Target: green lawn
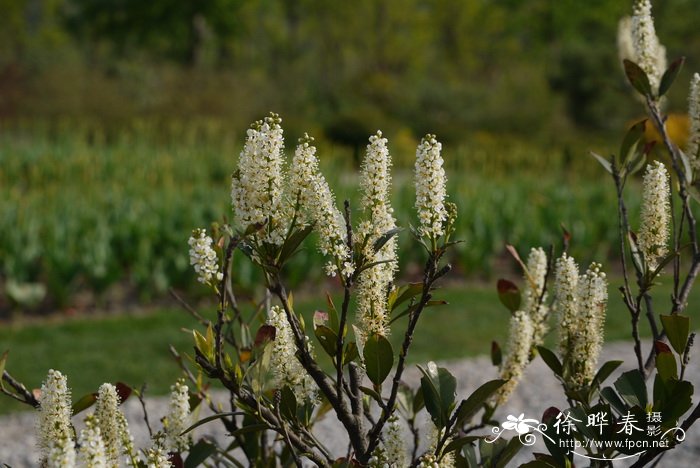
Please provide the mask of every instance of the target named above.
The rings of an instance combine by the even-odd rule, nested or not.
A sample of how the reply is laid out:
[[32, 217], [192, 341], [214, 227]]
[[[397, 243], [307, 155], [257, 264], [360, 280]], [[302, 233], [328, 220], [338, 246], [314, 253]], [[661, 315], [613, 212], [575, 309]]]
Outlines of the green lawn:
[[[0, 351], [10, 349], [7, 369], [30, 388], [39, 387], [49, 367], [58, 369], [67, 374], [75, 398], [95, 389], [103, 382], [120, 380], [132, 385], [140, 385], [146, 381], [152, 393], [164, 394], [178, 375], [178, 369], [168, 351], [168, 345], [173, 344], [179, 351], [191, 351], [191, 335], [182, 331], [183, 327], [191, 328], [197, 325], [190, 316], [179, 310], [161, 310], [146, 314], [44, 321], [28, 324], [7, 324], [0, 326]], [[509, 313], [499, 302], [494, 287], [479, 285], [454, 285], [436, 292], [435, 297], [448, 300], [450, 305], [428, 309], [421, 319], [409, 357], [409, 362], [418, 363], [433, 359], [452, 359], [489, 353], [491, 339], [495, 339], [505, 346], [508, 328]], [[611, 287], [606, 332], [606, 340], [629, 339], [629, 318], [615, 290], [619, 282], [614, 282]], [[295, 307], [307, 315], [306, 323], [310, 324], [313, 310], [324, 307], [321, 302], [299, 300]], [[393, 328], [391, 337], [396, 349], [399, 345], [406, 320], [401, 318]], [[0, 413], [11, 411], [21, 406], [2, 396], [0, 400]], [[670, 289], [669, 285], [660, 285], [654, 297], [662, 298], [669, 297]], [[700, 291], [692, 295], [690, 302], [697, 303], [700, 299]], [[647, 327], [643, 325], [642, 334], [648, 334]]]

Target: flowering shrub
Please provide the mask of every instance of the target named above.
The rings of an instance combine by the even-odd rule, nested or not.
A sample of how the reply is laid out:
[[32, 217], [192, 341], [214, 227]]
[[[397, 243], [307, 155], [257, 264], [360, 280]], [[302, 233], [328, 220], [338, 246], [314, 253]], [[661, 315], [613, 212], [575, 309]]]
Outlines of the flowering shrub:
[[[537, 454], [532, 466], [572, 466], [574, 453], [596, 462], [636, 455], [635, 467], [649, 463], [683, 441], [684, 432], [700, 417], [700, 405], [681, 421], [692, 405], [693, 386], [683, 378], [694, 336], [684, 312], [690, 290], [700, 269], [700, 252], [691, 197], [697, 197], [697, 133], [691, 136], [688, 156], [669, 139], [659, 105], [675, 78], [683, 60], [674, 62], [665, 72], [665, 50], [655, 35], [649, 0], [637, 0], [632, 19], [622, 23], [620, 41], [628, 80], [644, 101], [651, 118], [630, 128], [616, 157], [594, 156], [611, 175], [617, 192], [623, 285], [619, 289], [631, 316], [636, 365], [608, 387], [602, 384], [623, 362], [611, 360], [599, 366], [609, 282], [599, 263], [592, 263], [583, 274], [568, 250], [569, 236], [566, 232], [561, 253], [534, 247], [524, 263], [513, 246], [508, 249], [523, 270], [523, 291], [507, 279], [498, 281], [499, 298], [512, 313], [510, 335], [504, 357], [495, 342], [491, 355], [501, 378], [486, 382], [467, 398], [457, 402], [455, 376], [432, 362], [420, 367], [420, 387], [410, 389], [402, 380], [414, 333], [425, 310], [444, 303], [435, 297], [437, 282], [451, 270], [443, 256], [458, 242], [453, 239], [457, 207], [447, 201], [441, 146], [435, 135], [426, 135], [417, 147], [415, 164], [416, 222], [408, 231], [426, 255], [421, 282], [396, 284], [399, 226], [390, 202], [391, 162], [386, 140], [380, 131], [369, 138], [360, 178], [361, 208], [356, 214], [346, 201], [341, 211], [319, 166], [312, 137], [303, 136], [290, 163], [286, 162], [281, 118], [273, 114], [251, 126], [232, 181], [233, 224], [215, 224], [210, 236], [204, 229], [196, 229], [189, 240], [191, 262], [200, 280], [217, 296], [217, 320], [210, 322], [192, 310], [206, 331], [193, 330], [194, 354], [191, 366], [178, 359], [188, 382], [173, 385], [169, 412], [149, 446], [137, 452], [119, 404], [132, 391], [127, 386], [107, 384], [72, 405], [65, 376], [51, 370], [37, 398], [3, 370], [4, 393], [39, 408], [38, 427], [40, 456], [47, 466], [192, 466], [205, 461], [222, 465], [281, 466], [313, 464], [321, 466], [505, 466], [523, 445], [533, 445], [535, 432], [543, 436], [549, 454]], [[328, 295], [328, 310], [315, 312], [312, 325], [305, 323], [285, 285], [285, 266], [312, 234], [327, 262], [325, 272], [342, 286], [343, 298], [338, 307]], [[541, 421], [511, 416], [500, 426], [492, 417], [515, 390], [526, 366], [539, 355], [561, 382], [569, 407], [547, 409]], [[255, 308], [240, 306], [230, 284], [237, 261], [251, 262], [263, 272], [266, 294]], [[314, 423], [331, 412], [347, 435], [349, 446], [345, 453], [332, 453], [314, 434]], [[641, 223], [636, 233], [628, 223], [625, 190], [627, 179], [644, 168]], [[672, 270], [674, 290], [669, 313], [656, 316], [651, 295], [656, 281], [668, 269]], [[669, 157], [676, 188], [664, 162], [646, 162], [654, 146], [641, 144], [646, 124], [657, 128]], [[192, 440], [191, 429], [215, 421], [223, 424], [232, 439], [221, 447], [208, 439]], [[212, 403], [208, 382], [216, 381], [229, 392], [233, 411], [224, 411]], [[572, 441], [620, 440], [627, 435], [643, 445], [585, 445], [582, 453], [569, 450]], [[654, 335], [648, 356], [644, 358], [638, 328], [643, 313]], [[700, 130], [696, 75], [691, 86], [690, 105], [693, 132]], [[397, 320], [407, 321], [400, 349], [395, 351], [387, 338]], [[635, 434], [633, 425], [647, 414], [652, 415], [660, 432]], [[431, 424], [424, 446], [419, 444], [418, 414], [425, 409]], [[208, 404], [215, 415], [196, 422], [190, 417], [191, 405]], [[556, 318], [558, 353], [544, 347], [552, 316]], [[77, 438], [70, 417], [94, 404]], [[332, 369], [323, 368], [316, 357], [323, 352], [331, 358]], [[411, 448], [404, 444], [406, 427], [414, 435]], [[505, 430], [518, 432], [509, 442], [501, 438]], [[655, 378], [651, 398], [644, 381]], [[693, 255], [682, 262], [685, 242]], [[477, 434], [485, 426], [493, 426], [490, 434]]]

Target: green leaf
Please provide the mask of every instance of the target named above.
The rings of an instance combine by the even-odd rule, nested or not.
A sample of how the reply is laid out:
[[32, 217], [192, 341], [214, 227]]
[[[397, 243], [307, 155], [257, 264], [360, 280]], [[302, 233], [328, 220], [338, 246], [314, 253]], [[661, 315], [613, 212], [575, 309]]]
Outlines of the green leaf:
[[345, 350], [344, 349], [342, 364], [346, 365], [356, 359], [359, 355], [358, 348], [355, 342], [354, 341], [346, 343]]
[[465, 436], [454, 439], [444, 447], [442, 452], [443, 456], [450, 453], [454, 451], [460, 450], [465, 444], [470, 443], [475, 441], [480, 437], [474, 436]]
[[659, 97], [662, 97], [668, 91], [680, 72], [685, 61], [685, 57], [681, 57], [673, 62], [671, 64], [664, 73], [661, 79], [659, 87]]
[[492, 341], [491, 348], [491, 360], [493, 365], [496, 366], [500, 366], [502, 362], [502, 351], [500, 346], [497, 341]]
[[687, 155], [679, 147], [678, 153], [683, 164], [683, 170], [686, 181], [689, 184], [691, 184], [693, 179], [693, 171], [691, 163]]
[[497, 283], [497, 290], [500, 301], [513, 313], [520, 307], [521, 297], [518, 287], [511, 281], [504, 279], [499, 279]]
[[329, 310], [328, 312], [329, 320], [329, 324], [332, 330], [338, 333], [339, 326], [339, 317], [335, 306], [331, 296], [327, 291], [326, 294], [326, 298]]
[[281, 248], [278, 260], [279, 264], [281, 265], [293, 255], [297, 249], [313, 230], [314, 225], [310, 225], [298, 231], [293, 232], [286, 240]]
[[397, 234], [403, 230], [403, 229], [399, 227], [395, 227], [386, 232], [379, 237], [374, 243], [373, 248], [375, 253], [379, 251], [392, 238]]
[[76, 415], [85, 410], [89, 408], [96, 402], [98, 394], [96, 393], [91, 393], [85, 395], [76, 401], [72, 406], [72, 414]]
[[280, 391], [280, 404], [279, 406], [281, 415], [291, 421], [295, 420], [297, 416], [297, 403], [295, 395], [293, 390], [287, 385], [284, 385]]
[[336, 353], [337, 349], [337, 342], [338, 338], [336, 333], [328, 327], [324, 325], [319, 325], [314, 328], [314, 332], [322, 347], [330, 357], [335, 358]]
[[462, 423], [469, 420], [495, 392], [503, 386], [508, 380], [497, 379], [486, 382], [478, 388], [465, 400], [460, 405], [458, 411], [457, 426], [461, 426]]
[[382, 406], [383, 402], [381, 395], [375, 390], [371, 388], [363, 386], [359, 386], [359, 389], [364, 393], [372, 398], [376, 401]]
[[496, 462], [495, 467], [498, 468], [505, 468], [512, 459], [523, 446], [523, 444], [518, 437], [513, 437], [508, 443], [505, 448], [498, 453], [494, 457]]
[[648, 402], [646, 386], [643, 377], [637, 369], [623, 373], [615, 382], [614, 385], [618, 392], [621, 398], [631, 406], [637, 406], [641, 408], [645, 408]]
[[619, 396], [612, 387], [606, 387], [601, 390], [600, 394], [606, 402], [607, 402], [621, 414], [623, 414], [627, 411], [627, 407], [623, 401], [621, 400]]
[[456, 378], [446, 369], [438, 366], [436, 374], [432, 374], [424, 369], [420, 365], [418, 367], [424, 375], [421, 379], [421, 387], [426, 408], [436, 426], [441, 429], [447, 424], [456, 398]]
[[375, 333], [369, 336], [364, 344], [363, 355], [365, 363], [367, 375], [371, 382], [379, 386], [386, 378], [389, 374], [393, 366], [394, 360], [394, 356], [392, 346], [386, 337]]
[[395, 310], [398, 306], [421, 293], [423, 289], [423, 285], [420, 281], [415, 283], [410, 283], [392, 291], [393, 294], [395, 291], [395, 297], [392, 302], [392, 298], [390, 295], [389, 302], [389, 308], [391, 311]]
[[673, 354], [669, 352], [661, 352], [656, 355], [656, 367], [660, 378], [665, 381], [672, 380], [670, 379], [677, 380], [678, 378], [678, 373], [676, 360]]
[[598, 385], [602, 384], [618, 367], [624, 363], [624, 361], [609, 361], [604, 363], [596, 374], [593, 380]]
[[180, 435], [183, 435], [188, 433], [194, 429], [202, 425], [215, 420], [220, 419], [231, 416], [238, 416], [245, 415], [245, 412], [238, 411], [236, 412], [230, 412], [218, 413], [204, 418], [196, 422], [183, 431]]
[[597, 160], [603, 167], [606, 171], [612, 174], [612, 166], [609, 160], [606, 159], [600, 155], [590, 150], [589, 154]]
[[653, 95], [648, 77], [644, 71], [636, 63], [624, 58], [623, 62], [625, 73], [632, 87], [645, 97]]
[[692, 407], [692, 396], [694, 391], [694, 387], [690, 382], [684, 381], [678, 381], [672, 380], [664, 384], [667, 388], [668, 396], [665, 400], [662, 409], [663, 422], [672, 424], [687, 412]]
[[192, 446], [189, 450], [188, 456], [184, 462], [184, 468], [194, 468], [200, 465], [210, 456], [217, 452], [217, 446], [204, 439], [200, 439], [197, 443]]
[[193, 334], [195, 343], [195, 345], [202, 355], [210, 359], [212, 355], [212, 349], [206, 338], [197, 330], [193, 330]]
[[675, 315], [661, 315], [660, 318], [670, 343], [673, 348], [678, 354], [682, 354], [684, 351], [686, 346], [689, 333], [690, 322], [689, 317], [677, 314]]
[[644, 136], [647, 119], [644, 119], [633, 124], [626, 133], [621, 144], [619, 155], [622, 167], [628, 167], [628, 163], [632, 160], [632, 158], [637, 152], [637, 148], [640, 141]]
[[554, 373], [556, 375], [560, 377], [563, 375], [563, 367], [557, 356], [553, 352], [546, 348], [542, 346], [538, 346], [537, 349], [540, 355], [545, 363]]

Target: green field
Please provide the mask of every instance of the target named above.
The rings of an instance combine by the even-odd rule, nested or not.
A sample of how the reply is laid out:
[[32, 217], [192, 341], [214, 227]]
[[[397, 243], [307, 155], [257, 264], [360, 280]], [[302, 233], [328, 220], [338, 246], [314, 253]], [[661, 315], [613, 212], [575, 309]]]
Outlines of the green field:
[[[140, 120], [114, 134], [88, 125], [19, 126], [0, 134], [0, 276], [4, 281], [4, 294], [0, 295], [0, 316], [30, 310], [52, 311], [62, 309], [120, 309], [123, 301], [142, 303], [164, 295], [170, 286], [198, 293], [187, 255], [187, 239], [192, 229], [231, 218], [229, 179], [236, 166], [242, 129], [231, 129], [218, 120], [189, 125], [173, 123], [163, 126]], [[584, 262], [609, 259], [616, 236], [613, 187], [605, 174], [587, 154], [589, 147], [573, 149], [539, 147], [520, 141], [473, 135], [468, 144], [444, 146], [450, 197], [459, 207], [457, 237], [465, 241], [451, 258], [458, 275], [484, 278], [497, 271], [506, 241], [526, 252], [531, 246], [558, 244], [562, 223], [573, 234], [572, 251]], [[416, 142], [406, 136], [387, 134], [395, 162], [393, 202], [398, 223], [405, 228], [414, 220], [414, 195], [411, 172]], [[359, 198], [350, 149], [335, 146], [320, 138], [318, 142], [322, 166], [339, 200]], [[311, 241], [306, 250], [287, 267], [287, 280], [295, 287], [305, 280], [320, 281], [323, 261]], [[406, 229], [400, 236], [402, 271], [409, 271], [422, 260]], [[242, 289], [255, 284], [260, 274], [248, 264], [238, 264], [233, 278]], [[628, 203], [633, 220], [639, 204], [638, 187], [631, 183]], [[21, 292], [37, 285], [46, 292], [42, 300], [24, 297]], [[294, 135], [287, 135], [287, 149], [293, 148]], [[604, 154], [609, 151], [599, 143], [593, 148]]]
[[[0, 350], [9, 349], [10, 353], [7, 369], [31, 388], [39, 387], [49, 368], [58, 369], [67, 374], [75, 397], [94, 390], [105, 381], [122, 381], [135, 386], [147, 383], [152, 394], [164, 394], [178, 375], [178, 368], [168, 351], [168, 345], [172, 344], [181, 352], [190, 352], [192, 348], [191, 334], [182, 330], [198, 326], [193, 319], [182, 310], [161, 310], [149, 313], [103, 317], [42, 320], [35, 323], [4, 324], [0, 329]], [[421, 319], [409, 357], [410, 363], [423, 363], [429, 360], [448, 360], [489, 353], [491, 340], [498, 340], [504, 347], [508, 327], [509, 313], [499, 302], [494, 287], [484, 285], [455, 284], [436, 292], [435, 297], [447, 300], [449, 305], [427, 310]], [[630, 339], [629, 317], [615, 290], [619, 282], [612, 282], [610, 289], [610, 301], [606, 326], [606, 341]], [[305, 314], [307, 323], [311, 323], [311, 315], [314, 310], [325, 307], [324, 301], [298, 298], [296, 308]], [[401, 339], [405, 320], [399, 320], [393, 328], [391, 337], [396, 349]], [[0, 399], [0, 413], [18, 409], [22, 406], [4, 397]], [[660, 285], [654, 294], [659, 300], [669, 296], [669, 285]], [[700, 301], [700, 291], [696, 291], [690, 298], [690, 303]], [[647, 327], [642, 325], [642, 334], [648, 335]]]

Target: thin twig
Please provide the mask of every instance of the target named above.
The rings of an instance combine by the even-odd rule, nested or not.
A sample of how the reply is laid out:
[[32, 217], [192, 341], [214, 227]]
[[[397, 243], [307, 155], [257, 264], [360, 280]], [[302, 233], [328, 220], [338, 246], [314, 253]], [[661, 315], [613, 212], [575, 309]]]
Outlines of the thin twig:
[[149, 421], [148, 414], [144, 398], [144, 394], [148, 385], [145, 382], [141, 387], [141, 388], [137, 394], [137, 397], [142, 407], [143, 414], [144, 420], [151, 438], [153, 437], [153, 432]]
[[2, 388], [2, 393], [12, 397], [19, 401], [29, 405], [35, 408], [39, 408], [40, 404], [36, 397], [28, 390], [25, 385], [13, 378], [7, 370], [3, 371], [2, 379], [20, 394], [17, 395]]

